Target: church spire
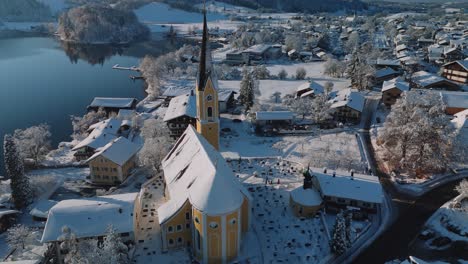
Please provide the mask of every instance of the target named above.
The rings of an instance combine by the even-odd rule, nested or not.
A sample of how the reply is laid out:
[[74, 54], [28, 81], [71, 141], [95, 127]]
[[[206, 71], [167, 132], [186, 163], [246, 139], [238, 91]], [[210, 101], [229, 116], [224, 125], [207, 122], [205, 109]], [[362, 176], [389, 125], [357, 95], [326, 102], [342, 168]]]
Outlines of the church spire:
[[201, 48], [200, 57], [199, 69], [198, 88], [199, 90], [204, 89], [205, 84], [207, 76], [207, 57], [208, 31], [206, 15], [206, 3], [204, 3], [203, 12], [203, 31]]

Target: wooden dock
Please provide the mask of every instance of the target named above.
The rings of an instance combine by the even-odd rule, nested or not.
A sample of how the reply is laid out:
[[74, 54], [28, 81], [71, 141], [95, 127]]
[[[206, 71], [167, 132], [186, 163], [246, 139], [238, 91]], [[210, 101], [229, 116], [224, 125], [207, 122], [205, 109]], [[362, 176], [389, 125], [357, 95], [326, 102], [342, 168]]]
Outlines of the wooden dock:
[[132, 79], [133, 81], [138, 80], [142, 80], [145, 78], [142, 76], [135, 76], [131, 75], [130, 77], [129, 75], [130, 79]]
[[135, 66], [127, 67], [123, 67], [118, 64], [115, 65], [111, 68], [113, 69], [120, 70], [124, 70], [135, 71], [140, 72], [140, 69], [139, 68]]

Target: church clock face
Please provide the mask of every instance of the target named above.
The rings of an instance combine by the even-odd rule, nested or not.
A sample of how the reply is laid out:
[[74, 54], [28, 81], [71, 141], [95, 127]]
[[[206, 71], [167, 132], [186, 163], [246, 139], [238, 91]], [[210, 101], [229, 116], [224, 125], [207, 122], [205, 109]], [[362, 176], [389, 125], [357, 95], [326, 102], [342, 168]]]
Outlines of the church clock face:
[[212, 101], [213, 100], [213, 96], [211, 95], [207, 95], [206, 98], [207, 101]]

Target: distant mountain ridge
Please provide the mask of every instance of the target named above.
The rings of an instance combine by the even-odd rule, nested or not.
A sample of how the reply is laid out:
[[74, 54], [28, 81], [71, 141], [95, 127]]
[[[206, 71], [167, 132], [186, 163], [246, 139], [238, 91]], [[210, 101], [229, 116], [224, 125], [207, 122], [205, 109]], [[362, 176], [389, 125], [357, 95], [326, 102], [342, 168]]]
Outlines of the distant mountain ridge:
[[31, 21], [47, 21], [51, 20], [52, 16], [52, 12], [48, 6], [35, 0], [0, 0], [0, 20], [12, 22]]

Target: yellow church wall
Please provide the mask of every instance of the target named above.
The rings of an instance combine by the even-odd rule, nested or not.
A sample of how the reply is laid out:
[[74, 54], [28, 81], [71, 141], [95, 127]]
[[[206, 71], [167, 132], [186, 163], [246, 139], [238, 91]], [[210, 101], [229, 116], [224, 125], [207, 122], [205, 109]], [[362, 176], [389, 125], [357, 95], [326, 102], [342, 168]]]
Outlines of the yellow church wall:
[[[203, 216], [201, 212], [194, 208], [192, 210], [192, 215], [193, 219], [192, 223], [194, 230], [195, 235], [197, 231], [198, 231], [201, 237], [200, 242], [200, 250], [198, 250], [197, 245], [197, 241], [193, 241], [192, 245], [194, 250], [193, 249], [194, 256], [197, 260], [201, 262], [203, 259], [203, 242], [205, 238], [203, 236], [204, 232], [203, 225]], [[196, 221], [198, 218], [198, 222]], [[196, 236], [194, 239], [196, 240]]]
[[208, 142], [216, 149], [220, 148], [219, 147], [219, 128], [218, 123], [200, 123], [197, 119], [197, 132], [201, 134], [204, 138], [208, 140]]
[[[206, 216], [206, 223], [208, 242], [208, 263], [222, 263], [222, 225], [220, 216]], [[214, 228], [215, 223], [217, 226]]]
[[241, 207], [241, 213], [242, 221], [241, 225], [242, 229], [241, 231], [244, 233], [248, 231], [249, 227], [249, 216], [250, 212], [249, 203], [248, 199], [245, 196]]
[[[168, 249], [178, 248], [187, 246], [191, 245], [192, 241], [191, 230], [191, 204], [187, 201], [181, 209], [171, 219], [164, 223], [162, 227], [165, 228], [166, 237], [166, 241]], [[187, 219], [187, 212], [189, 220]], [[189, 224], [189, 226], [186, 225]]]
[[239, 230], [238, 225], [239, 227], [239, 216], [237, 211], [226, 216], [226, 252], [227, 260], [229, 261], [233, 259], [237, 256], [238, 248]]

